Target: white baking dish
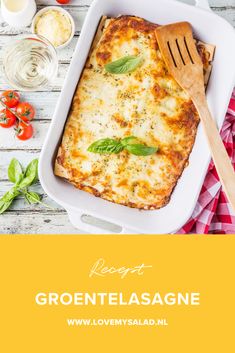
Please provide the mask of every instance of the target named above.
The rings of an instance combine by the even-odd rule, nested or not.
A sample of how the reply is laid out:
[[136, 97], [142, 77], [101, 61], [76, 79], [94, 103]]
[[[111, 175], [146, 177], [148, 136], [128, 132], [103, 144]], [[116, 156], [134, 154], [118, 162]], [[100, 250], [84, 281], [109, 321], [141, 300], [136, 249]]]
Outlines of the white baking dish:
[[194, 148], [190, 157], [189, 165], [185, 170], [175, 189], [170, 202], [166, 207], [155, 211], [141, 211], [114, 204], [91, 195], [85, 192], [78, 190], [67, 182], [54, 176], [53, 171], [54, 159], [74, 93], [100, 19], [102, 15], [116, 16], [123, 14], [136, 15], [159, 24], [165, 24], [180, 21], [189, 21], [193, 26], [196, 36], [205, 42], [216, 45], [216, 52], [211, 79], [208, 87], [207, 96], [211, 111], [219, 126], [222, 125], [235, 80], [235, 32], [231, 25], [221, 18], [210, 11], [207, 0], [198, 0], [195, 7], [172, 0], [95, 0], [89, 10], [63, 87], [41, 155], [39, 167], [40, 181], [47, 194], [66, 209], [74, 226], [82, 230], [93, 233], [111, 233], [99, 227], [97, 221], [95, 227], [84, 223], [83, 215], [87, 214], [115, 224], [121, 227], [119, 233], [171, 233], [177, 231], [190, 217], [197, 201], [210, 159], [210, 153], [201, 126], [199, 128]]

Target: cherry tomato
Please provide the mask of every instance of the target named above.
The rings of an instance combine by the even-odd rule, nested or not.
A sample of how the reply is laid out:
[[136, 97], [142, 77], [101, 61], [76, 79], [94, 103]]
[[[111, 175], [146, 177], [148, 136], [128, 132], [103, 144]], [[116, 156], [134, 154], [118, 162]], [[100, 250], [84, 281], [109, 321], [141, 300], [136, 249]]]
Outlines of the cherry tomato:
[[5, 90], [1, 95], [1, 99], [6, 106], [10, 108], [16, 107], [20, 100], [20, 96], [19, 95], [16, 91], [10, 90]]
[[4, 109], [0, 111], [0, 126], [4, 128], [9, 128], [16, 124], [16, 118], [14, 114], [9, 110], [8, 109]]
[[19, 123], [16, 129], [16, 137], [21, 140], [26, 140], [30, 139], [33, 135], [33, 128], [31, 124], [27, 124], [23, 122], [19, 122]]
[[35, 116], [35, 110], [33, 106], [26, 102], [21, 102], [17, 105], [16, 110], [17, 113], [21, 119], [22, 120], [26, 122], [29, 121], [33, 120]]
[[71, 0], [55, 0], [60, 4], [68, 4], [70, 1]]

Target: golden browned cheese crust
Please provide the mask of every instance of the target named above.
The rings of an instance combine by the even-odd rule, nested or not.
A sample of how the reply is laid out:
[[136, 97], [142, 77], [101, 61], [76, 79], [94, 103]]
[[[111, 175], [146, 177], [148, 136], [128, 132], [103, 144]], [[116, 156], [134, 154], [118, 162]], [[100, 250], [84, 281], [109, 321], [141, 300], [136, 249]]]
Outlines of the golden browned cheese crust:
[[[59, 149], [55, 164], [55, 174], [65, 178], [78, 188], [115, 203], [146, 210], [161, 208], [169, 202], [172, 192], [188, 161], [195, 139], [199, 118], [195, 108], [188, 95], [179, 86], [168, 72], [158, 47], [154, 32], [157, 26], [140, 18], [128, 16], [123, 16], [115, 19], [107, 20], [100, 39], [93, 46], [76, 91], [66, 125], [61, 145]], [[95, 141], [102, 138], [113, 138], [118, 139], [135, 135], [141, 142], [149, 146], [155, 146], [160, 149], [156, 154], [149, 156], [136, 156], [124, 151], [117, 155], [102, 155], [88, 152], [87, 148]], [[144, 59], [142, 65], [130, 74], [117, 75], [106, 73], [104, 65], [127, 55], [142, 55]], [[206, 70], [209, 62], [209, 57], [200, 45], [200, 51]]]

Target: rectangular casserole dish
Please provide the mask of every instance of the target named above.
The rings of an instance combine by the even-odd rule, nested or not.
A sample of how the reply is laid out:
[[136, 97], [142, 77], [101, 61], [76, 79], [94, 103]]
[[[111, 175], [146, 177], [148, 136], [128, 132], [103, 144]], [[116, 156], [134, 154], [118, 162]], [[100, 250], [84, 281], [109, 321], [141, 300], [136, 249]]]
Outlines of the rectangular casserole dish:
[[[119, 233], [171, 233], [177, 231], [190, 217], [194, 208], [205, 176], [210, 159], [210, 153], [202, 130], [199, 125], [197, 137], [190, 159], [189, 165], [185, 170], [175, 189], [170, 202], [166, 207], [155, 211], [141, 211], [114, 204], [98, 198], [76, 189], [62, 180], [54, 176], [53, 171], [54, 158], [61, 138], [72, 99], [100, 19], [103, 15], [114, 16], [129, 14], [142, 17], [154, 23], [165, 24], [180, 21], [187, 21], [192, 24], [196, 35], [202, 41], [216, 45], [216, 52], [211, 79], [208, 88], [207, 97], [213, 115], [217, 121], [219, 128], [222, 125], [229, 100], [234, 85], [235, 39], [234, 30], [226, 21], [206, 9], [202, 9], [170, 0], [148, 0], [138, 3], [134, 0], [95, 0], [88, 12], [62, 92], [41, 154], [39, 169], [40, 181], [47, 194], [64, 207], [68, 212], [70, 219], [75, 226], [83, 230], [94, 233], [106, 233], [102, 228], [88, 225], [82, 221], [82, 215], [87, 214], [112, 223], [122, 227]], [[206, 5], [206, 1], [198, 1], [199, 5]]]

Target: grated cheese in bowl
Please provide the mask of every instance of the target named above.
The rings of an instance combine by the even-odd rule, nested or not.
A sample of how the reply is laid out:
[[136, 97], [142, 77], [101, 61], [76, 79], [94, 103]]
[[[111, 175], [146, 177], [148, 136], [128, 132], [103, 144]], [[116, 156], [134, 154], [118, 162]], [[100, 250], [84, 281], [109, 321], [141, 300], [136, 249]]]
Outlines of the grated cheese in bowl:
[[33, 24], [33, 32], [46, 38], [52, 43], [54, 47], [59, 48], [63, 47], [69, 43], [72, 38], [74, 34], [74, 24], [73, 20], [66, 10], [55, 7], [47, 7], [38, 12], [34, 19]]

